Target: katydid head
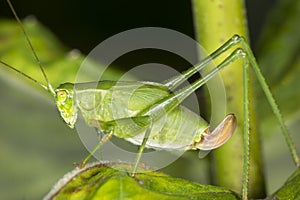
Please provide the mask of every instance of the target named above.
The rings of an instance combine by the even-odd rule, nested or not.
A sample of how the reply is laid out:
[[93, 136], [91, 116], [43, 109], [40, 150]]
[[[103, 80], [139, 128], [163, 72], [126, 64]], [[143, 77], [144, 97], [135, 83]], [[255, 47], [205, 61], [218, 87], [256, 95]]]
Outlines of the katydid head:
[[17, 72], [32, 81], [39, 85], [49, 93], [55, 98], [55, 102], [60, 113], [65, 122], [67, 123], [69, 127], [74, 128], [75, 123], [77, 118], [77, 110], [75, 106], [73, 104], [73, 84], [69, 83], [61, 84], [58, 88], [54, 90], [50, 83], [47, 81], [48, 82], [48, 86], [43, 84], [40, 82], [34, 79], [28, 75], [15, 68], [8, 64], [0, 60], [0, 64], [9, 68]]
[[66, 123], [70, 128], [74, 128], [75, 123], [77, 119], [77, 109], [73, 101], [73, 84], [69, 83], [66, 83], [61, 85], [56, 89], [55, 90], [55, 102], [57, 107], [59, 111], [61, 116]]

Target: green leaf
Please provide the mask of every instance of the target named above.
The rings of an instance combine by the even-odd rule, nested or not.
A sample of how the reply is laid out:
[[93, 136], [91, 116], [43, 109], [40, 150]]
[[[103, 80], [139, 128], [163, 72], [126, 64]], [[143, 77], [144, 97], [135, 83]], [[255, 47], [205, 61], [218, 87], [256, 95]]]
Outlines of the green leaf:
[[46, 197], [46, 199], [94, 199], [165, 199], [239, 199], [238, 195], [231, 191], [220, 187], [200, 184], [177, 178], [173, 178], [162, 173], [152, 172], [137, 174], [133, 177], [126, 171], [130, 171], [130, 165], [122, 163], [117, 164], [105, 163], [95, 163], [83, 169], [76, 169], [72, 172], [66, 175], [58, 182]]
[[289, 178], [283, 186], [282, 188], [281, 188], [270, 197], [268, 199], [286, 200], [299, 199], [300, 199], [300, 168], [298, 168]]

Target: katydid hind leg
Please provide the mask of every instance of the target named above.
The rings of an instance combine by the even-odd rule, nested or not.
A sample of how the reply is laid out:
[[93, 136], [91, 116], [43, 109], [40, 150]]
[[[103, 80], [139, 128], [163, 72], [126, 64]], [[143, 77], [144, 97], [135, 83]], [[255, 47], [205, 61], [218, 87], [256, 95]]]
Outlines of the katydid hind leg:
[[228, 40], [220, 47], [212, 53], [206, 57], [197, 64], [185, 71], [180, 74], [181, 75], [175, 76], [165, 81], [163, 84], [171, 90], [172, 90], [179, 86], [180, 85], [189, 78], [195, 74], [200, 72], [200, 71], [206, 67], [216, 58], [228, 50], [228, 49], [237, 44], [240, 43], [240, 39], [241, 37], [237, 35], [235, 35]]
[[263, 75], [262, 74], [254, 56], [249, 46], [244, 39], [240, 37], [239, 42], [242, 46], [245, 53], [245, 57], [243, 57], [243, 71], [244, 103], [244, 169], [242, 193], [242, 199], [248, 199], [249, 172], [250, 170], [249, 162], [250, 156], [250, 141], [251, 137], [250, 136], [249, 117], [248, 96], [248, 66], [250, 65], [256, 75], [256, 77], [262, 89], [266, 96], [268, 102], [279, 124], [291, 154], [294, 162], [298, 168], [300, 165], [300, 160], [297, 151], [290, 134], [284, 121], [278, 106]]
[[[234, 50], [227, 58], [226, 58], [215, 68], [208, 73], [202, 78], [197, 79], [196, 81], [189, 85], [175, 92], [171, 95], [165, 98], [147, 110], [139, 113], [142, 115], [156, 116], [157, 118], [161, 117], [162, 112], [161, 111], [162, 109], [167, 113], [174, 109], [176, 107], [183, 101], [192, 93], [209, 81], [212, 78], [220, 71], [231, 63], [240, 58], [245, 56], [243, 50], [239, 49]], [[154, 121], [157, 119], [153, 119]]]
[[259, 83], [263, 90], [265, 94], [273, 112], [280, 126], [289, 148], [296, 166], [300, 167], [300, 160], [295, 146], [292, 141], [291, 135], [288, 130], [284, 122], [283, 118], [276, 102], [260, 70], [253, 54], [249, 46], [243, 37], [235, 36], [236, 45], [241, 43], [242, 49], [237, 49], [236, 52], [240, 52], [238, 57], [243, 59], [243, 69], [244, 71], [243, 76], [244, 98], [244, 163], [243, 188], [242, 195], [243, 199], [248, 199], [248, 184], [250, 165], [249, 167], [250, 151], [250, 135], [249, 118], [248, 95], [248, 66], [250, 65], [255, 73]]
[[193, 82], [192, 84], [185, 87], [176, 92], [175, 91], [175, 95], [171, 97], [177, 100], [178, 104], [182, 102], [185, 99], [192, 93], [202, 86], [208, 81], [215, 76], [218, 72], [227, 67], [230, 66], [229, 64], [242, 57], [244, 57], [244, 51], [241, 49], [239, 48], [235, 50], [226, 58], [215, 68], [209, 72], [202, 78], [200, 78]]
[[291, 154], [294, 162], [297, 167], [300, 167], [300, 159], [290, 133], [283, 119], [283, 117], [276, 102], [264, 77], [262, 74], [260, 69], [252, 52], [249, 46], [243, 38], [240, 38], [239, 41], [243, 47], [244, 50], [247, 56], [248, 62], [249, 60], [249, 64], [255, 73], [258, 81], [261, 87], [264, 92], [270, 106], [277, 120], [287, 144]]

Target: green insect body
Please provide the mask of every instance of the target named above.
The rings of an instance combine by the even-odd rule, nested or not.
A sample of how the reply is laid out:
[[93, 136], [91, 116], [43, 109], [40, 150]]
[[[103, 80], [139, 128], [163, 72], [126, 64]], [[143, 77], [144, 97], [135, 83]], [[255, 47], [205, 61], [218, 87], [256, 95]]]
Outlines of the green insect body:
[[[177, 150], [199, 149], [208, 150], [218, 147], [228, 140], [234, 129], [235, 118], [231, 115], [223, 122], [220, 129], [213, 134], [210, 135], [208, 123], [203, 119], [185, 107], [180, 105], [177, 99], [170, 101], [174, 95], [165, 85], [151, 82], [127, 82], [99, 81], [96, 89], [91, 89], [95, 83], [86, 83], [76, 84], [66, 83], [59, 86], [56, 90], [56, 103], [62, 117], [69, 126], [73, 128], [76, 121], [77, 113], [80, 110], [87, 124], [96, 128], [103, 134], [108, 134], [111, 130], [113, 135], [127, 140], [134, 144], [141, 145], [146, 130], [150, 125], [152, 121], [151, 131], [145, 147], [158, 149]], [[226, 127], [231, 127], [229, 131]], [[233, 122], [229, 123], [230, 119]]]
[[[65, 83], [54, 89], [50, 83], [20, 20], [15, 11], [10, 1], [7, 1], [10, 7], [23, 32], [44, 77], [47, 85], [45, 85], [19, 70], [4, 62], [0, 61], [2, 65], [15, 71], [39, 85], [54, 97], [57, 107], [63, 119], [69, 127], [74, 128], [77, 118], [78, 111], [81, 111], [83, 117], [88, 125], [96, 128], [102, 135], [100, 142], [83, 162], [81, 166], [84, 166], [89, 159], [106, 141], [110, 139], [113, 135], [127, 140], [140, 146], [133, 171], [134, 174], [145, 147], [168, 150], [182, 150], [195, 149], [210, 150], [218, 147], [225, 143], [231, 136], [235, 128], [236, 120], [234, 114], [229, 114], [217, 127], [213, 132], [210, 132], [208, 125], [202, 118], [179, 104], [192, 93], [203, 85], [217, 73], [235, 59], [234, 57], [223, 63], [202, 78], [198, 79], [190, 85], [174, 92], [173, 91], [192, 75], [197, 73], [211, 61], [209, 58], [189, 69], [182, 74], [169, 79], [164, 84], [149, 82], [125, 82], [103, 81], [96, 83]], [[229, 41], [236, 41], [235, 37]]]
[[[208, 128], [208, 124], [202, 118], [179, 104], [192, 93], [203, 85], [218, 72], [223, 68], [228, 65], [228, 61], [220, 65], [204, 77], [197, 80], [193, 83], [175, 92], [172, 91], [193, 75], [197, 73], [210, 62], [210, 58], [189, 69], [182, 74], [171, 78], [162, 84], [150, 82], [125, 82], [103, 81], [96, 83], [65, 83], [54, 89], [48, 80], [47, 76], [23, 26], [10, 1], [6, 0], [21, 28], [44, 77], [47, 85], [45, 85], [19, 70], [4, 62], [0, 61], [2, 65], [15, 71], [39, 85], [54, 97], [57, 107], [63, 119], [69, 127], [74, 128], [77, 118], [78, 111], [81, 111], [83, 117], [88, 125], [96, 128], [102, 135], [100, 142], [81, 164], [83, 167], [91, 156], [108, 140], [114, 135], [129, 141], [140, 146], [133, 171], [135, 174], [145, 146], [157, 149], [173, 150], [174, 149], [180, 150], [197, 149], [210, 150], [218, 147], [226, 142], [231, 136], [235, 128], [236, 120], [234, 114], [229, 114], [217, 127], [211, 134]], [[229, 63], [233, 61], [231, 57]]]

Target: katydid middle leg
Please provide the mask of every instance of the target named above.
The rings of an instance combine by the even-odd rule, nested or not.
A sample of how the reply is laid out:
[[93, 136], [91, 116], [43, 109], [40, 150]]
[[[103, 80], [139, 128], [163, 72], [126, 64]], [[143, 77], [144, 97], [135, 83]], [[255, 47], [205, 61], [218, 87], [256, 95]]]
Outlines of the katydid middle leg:
[[151, 120], [150, 124], [146, 130], [146, 132], [145, 132], [143, 140], [139, 148], [138, 153], [136, 157], [136, 159], [135, 164], [133, 168], [132, 173], [131, 175], [134, 176], [136, 174], [138, 166], [139, 163], [143, 152], [146, 145], [148, 139], [150, 135], [152, 127], [152, 122]]

